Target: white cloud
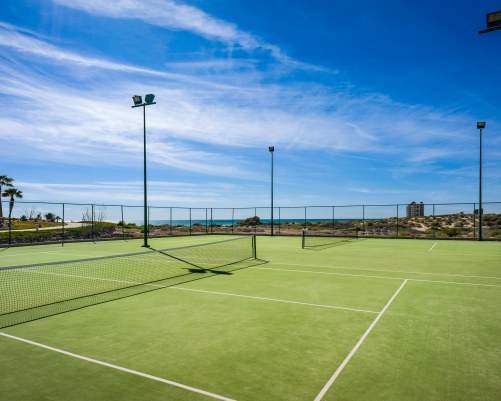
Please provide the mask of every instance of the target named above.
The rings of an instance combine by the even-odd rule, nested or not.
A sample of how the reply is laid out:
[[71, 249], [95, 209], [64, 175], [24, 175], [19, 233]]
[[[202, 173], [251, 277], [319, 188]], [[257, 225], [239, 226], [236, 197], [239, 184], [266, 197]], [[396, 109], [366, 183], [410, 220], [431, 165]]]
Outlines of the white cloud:
[[187, 31], [213, 41], [217, 41], [225, 43], [232, 47], [238, 46], [248, 52], [259, 51], [264, 51], [280, 62], [293, 68], [315, 71], [338, 73], [335, 71], [331, 71], [324, 67], [307, 64], [293, 59], [283, 52], [279, 46], [267, 43], [254, 35], [239, 29], [236, 25], [214, 17], [196, 7], [169, 0], [117, 0], [113, 1], [101, 0], [53, 0], [54, 2], [66, 7], [84, 11], [92, 15], [119, 19], [140, 20], [146, 23], [168, 29]]

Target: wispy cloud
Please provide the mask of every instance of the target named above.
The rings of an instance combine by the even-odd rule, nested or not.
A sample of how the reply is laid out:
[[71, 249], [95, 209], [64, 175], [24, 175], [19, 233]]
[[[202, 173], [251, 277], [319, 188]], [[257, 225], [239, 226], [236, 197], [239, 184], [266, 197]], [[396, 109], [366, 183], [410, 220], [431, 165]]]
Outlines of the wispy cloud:
[[[0, 94], [10, 97], [0, 121], [4, 129], [4, 149], [15, 149], [22, 141], [25, 154], [35, 160], [50, 157], [55, 161], [74, 164], [127, 164], [142, 157], [142, 144], [138, 119], [129, 108], [131, 94], [142, 93], [143, 88], [154, 86], [158, 101], [154, 109], [148, 111], [148, 149], [150, 162], [209, 175], [250, 179], [261, 179], [255, 168], [230, 149], [249, 149], [264, 148], [271, 143], [292, 150], [316, 149], [366, 159], [374, 155], [405, 160], [414, 166], [454, 157], [469, 157], [465, 145], [468, 136], [463, 123], [469, 117], [452, 110], [433, 110], [426, 106], [402, 104], [378, 93], [363, 93], [345, 89], [342, 82], [334, 86], [306, 83], [263, 84], [263, 74], [249, 61], [223, 61], [209, 58], [203, 62], [184, 63], [176, 72], [167, 72], [127, 65], [63, 49], [12, 25], [0, 23], [0, 55], [4, 49], [5, 60], [0, 66]], [[114, 3], [95, 3], [119, 15]], [[236, 71], [230, 63], [245, 63], [245, 69]], [[212, 69], [208, 75], [198, 76], [200, 68]], [[75, 2], [80, 7], [95, 7], [93, 3]], [[65, 83], [60, 79], [65, 73], [73, 78]], [[52, 66], [40, 73], [34, 66]], [[75, 73], [75, 64], [82, 70], [82, 79]], [[85, 71], [91, 71], [95, 80], [88, 80]], [[223, 166], [220, 161], [223, 156], [226, 161]]]
[[260, 51], [269, 53], [274, 59], [291, 67], [301, 69], [328, 72], [326, 67], [312, 65], [295, 60], [287, 55], [279, 46], [269, 43], [248, 32], [239, 29], [237, 25], [212, 16], [199, 8], [169, 0], [119, 0], [115, 1], [99, 0], [88, 1], [84, 0], [53, 0], [54, 2], [66, 7], [84, 11], [92, 15], [120, 19], [129, 19], [140, 20], [146, 23], [167, 29], [187, 31], [213, 41], [220, 41], [232, 47], [237, 47], [249, 52]]

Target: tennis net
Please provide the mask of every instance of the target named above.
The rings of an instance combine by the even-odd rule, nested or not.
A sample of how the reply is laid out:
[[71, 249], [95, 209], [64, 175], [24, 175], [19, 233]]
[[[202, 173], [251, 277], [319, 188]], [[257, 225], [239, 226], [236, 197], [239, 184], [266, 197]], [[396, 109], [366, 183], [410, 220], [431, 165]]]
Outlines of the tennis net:
[[340, 243], [352, 241], [358, 239], [358, 230], [352, 230], [344, 229], [342, 230], [303, 230], [302, 241], [302, 248], [315, 248], [332, 246]]
[[241, 262], [256, 258], [256, 237], [246, 236], [204, 244], [169, 249], [144, 251], [135, 253], [40, 264], [5, 267], [0, 267], [0, 328], [6, 327], [93, 305], [159, 289], [200, 278], [196, 273], [204, 273], [203, 278], [217, 274], [228, 273], [241, 267]]

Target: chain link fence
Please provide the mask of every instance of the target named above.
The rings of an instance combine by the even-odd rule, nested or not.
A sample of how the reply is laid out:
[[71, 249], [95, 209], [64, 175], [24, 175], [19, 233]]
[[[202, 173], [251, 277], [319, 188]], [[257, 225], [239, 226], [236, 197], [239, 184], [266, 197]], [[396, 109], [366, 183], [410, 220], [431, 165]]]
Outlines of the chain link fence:
[[[301, 235], [303, 230], [357, 230], [360, 237], [392, 238], [469, 239], [479, 239], [479, 212], [477, 203], [435, 203], [423, 205], [419, 216], [408, 217], [406, 204], [275, 207], [271, 221], [271, 207], [222, 208], [148, 207], [148, 237], [159, 237], [189, 235], [225, 234], [285, 235], [290, 236]], [[91, 241], [113, 239], [142, 238], [144, 234], [144, 206], [109, 205], [18, 201], [13, 204], [2, 199], [2, 215], [0, 219], [0, 246], [43, 243], [61, 243], [75, 241]], [[501, 240], [501, 202], [484, 202], [482, 210], [482, 240]]]

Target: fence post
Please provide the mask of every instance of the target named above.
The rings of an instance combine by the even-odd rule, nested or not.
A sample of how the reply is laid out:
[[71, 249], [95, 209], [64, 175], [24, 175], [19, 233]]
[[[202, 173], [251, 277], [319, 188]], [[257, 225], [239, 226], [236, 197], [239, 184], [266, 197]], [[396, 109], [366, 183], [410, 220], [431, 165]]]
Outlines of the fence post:
[[171, 237], [173, 235], [172, 222], [172, 207], [170, 207], [170, 215], [169, 219], [170, 225], [169, 223], [170, 229], [170, 233]]
[[306, 229], [307, 219], [307, 208], [305, 205], [304, 210], [304, 222], [303, 229]]
[[213, 234], [213, 208], [209, 209], [211, 210], [210, 223], [210, 233]]
[[332, 222], [331, 226], [332, 230], [332, 234], [334, 235], [335, 227], [335, 208], [336, 207], [332, 206]]
[[[257, 233], [257, 224], [255, 224], [254, 227], [254, 235], [258, 234]], [[257, 216], [257, 209], [255, 206], [254, 210], [255, 214], [254, 212], [254, 216], [258, 217]]]
[[476, 220], [475, 215], [476, 203], [473, 203], [472, 220], [473, 218], [473, 238], [476, 238]]
[[64, 246], [65, 232], [65, 205], [63, 202], [62, 207], [62, 246]]
[[94, 239], [94, 204], [91, 204], [91, 239]]
[[365, 234], [365, 205], [362, 205], [362, 211], [363, 215], [362, 218], [362, 222], [363, 226], [362, 226], [364, 234]]
[[189, 211], [189, 234], [191, 237], [192, 233], [192, 209], [190, 206]]
[[278, 214], [279, 218], [278, 227], [278, 234], [281, 235], [281, 207], [278, 207]]
[[396, 236], [399, 237], [399, 206], [397, 203], [396, 208], [397, 208], [396, 213]]
[[121, 205], [121, 214], [122, 230], [122, 236], [123, 240], [125, 237], [125, 233], [124, 228], [125, 224], [124, 217], [123, 209], [123, 205]]
[[236, 209], [232, 208], [232, 222], [231, 231], [233, 235], [234, 232], [234, 214], [235, 210]]

